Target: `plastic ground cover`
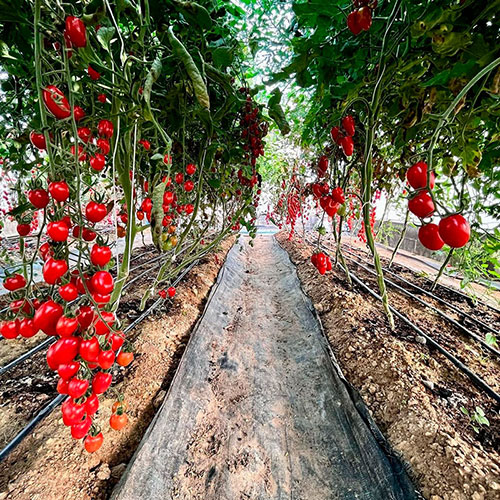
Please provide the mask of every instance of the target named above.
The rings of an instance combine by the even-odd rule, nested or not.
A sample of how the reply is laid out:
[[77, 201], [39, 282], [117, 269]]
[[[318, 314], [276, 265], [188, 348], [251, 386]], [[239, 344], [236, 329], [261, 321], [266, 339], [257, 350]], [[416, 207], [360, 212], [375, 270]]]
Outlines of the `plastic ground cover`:
[[204, 312], [193, 332], [168, 394], [112, 496], [116, 500], [175, 498], [212, 500], [261, 499], [377, 499], [384, 500], [421, 498], [415, 491], [401, 462], [393, 455], [356, 392], [344, 379], [330, 350], [312, 305], [301, 289], [295, 269], [287, 254], [271, 235], [258, 235], [252, 249], [244, 238], [231, 249], [208, 301]]

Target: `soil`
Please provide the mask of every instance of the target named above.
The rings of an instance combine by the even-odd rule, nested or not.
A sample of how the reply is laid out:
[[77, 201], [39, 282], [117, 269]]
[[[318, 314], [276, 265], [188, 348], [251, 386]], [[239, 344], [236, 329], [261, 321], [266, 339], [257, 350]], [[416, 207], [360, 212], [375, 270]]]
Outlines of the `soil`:
[[[395, 333], [388, 326], [380, 303], [361, 290], [348, 288], [344, 274], [337, 270], [322, 277], [309, 261], [314, 249], [309, 244], [295, 240], [289, 241], [288, 234], [281, 233], [276, 237], [296, 265], [302, 285], [319, 313], [328, 338], [345, 376], [359, 391], [375, 420], [394, 448], [410, 464], [410, 472], [426, 498], [433, 500], [497, 500], [500, 496], [500, 422], [496, 403], [479, 390], [460, 372], [440, 354], [419, 343], [413, 330], [397, 321]], [[424, 328], [426, 332], [455, 352], [465, 363], [499, 390], [499, 365], [451, 327], [418, 304], [391, 292], [391, 299], [396, 307]], [[473, 430], [471, 420], [462, 413], [461, 407], [473, 412], [476, 407], [482, 408], [490, 422], [490, 427], [482, 426], [478, 434]], [[368, 281], [369, 275], [356, 268], [356, 275]]]
[[[72, 440], [68, 429], [63, 425], [60, 410], [56, 410], [37, 426], [32, 434], [21, 443], [0, 465], [0, 499], [33, 500], [39, 499], [96, 500], [107, 498], [121, 475], [166, 394], [194, 324], [204, 306], [205, 300], [226, 255], [235, 240], [231, 238], [224, 241], [218, 251], [201, 260], [186, 276], [178, 286], [176, 295], [171, 307], [166, 305], [140, 323], [130, 334], [135, 338], [135, 360], [128, 368], [120, 368], [108, 397], [102, 398], [97, 423], [103, 431], [105, 439], [102, 448], [94, 454], [88, 454], [81, 444]], [[111, 430], [108, 424], [112, 404], [121, 392], [128, 404], [129, 423], [121, 432]], [[128, 292], [121, 305], [122, 314], [136, 315], [141, 293], [152, 276], [145, 276]], [[17, 401], [14, 410], [33, 403], [25, 398]], [[47, 381], [44, 391], [47, 401], [50, 397], [51, 382]]]

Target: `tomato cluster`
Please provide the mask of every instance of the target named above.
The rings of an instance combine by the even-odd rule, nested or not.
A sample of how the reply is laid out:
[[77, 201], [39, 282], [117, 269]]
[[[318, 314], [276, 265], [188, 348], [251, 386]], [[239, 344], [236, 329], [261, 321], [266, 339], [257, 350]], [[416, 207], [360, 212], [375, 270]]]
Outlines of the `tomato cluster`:
[[317, 269], [320, 274], [323, 275], [328, 271], [332, 271], [332, 264], [329, 256], [321, 252], [317, 252], [319, 253], [314, 253], [311, 257], [311, 262]]
[[350, 31], [355, 35], [357, 35], [363, 31], [368, 31], [372, 24], [372, 12], [377, 6], [377, 0], [353, 0], [353, 5], [354, 9], [347, 17], [347, 25]]
[[[425, 223], [419, 228], [418, 237], [423, 246], [434, 251], [440, 250], [446, 244], [453, 248], [459, 248], [465, 246], [469, 240], [470, 236], [470, 227], [468, 221], [460, 214], [453, 214], [445, 217], [440, 220], [439, 225], [432, 223]], [[433, 190], [435, 183], [435, 173], [431, 171], [428, 179], [428, 167], [425, 162], [421, 161], [416, 163], [407, 170], [407, 179], [408, 183], [416, 192], [410, 199], [408, 203], [408, 209], [415, 215], [421, 219], [431, 217], [435, 212], [435, 205], [428, 189]]]

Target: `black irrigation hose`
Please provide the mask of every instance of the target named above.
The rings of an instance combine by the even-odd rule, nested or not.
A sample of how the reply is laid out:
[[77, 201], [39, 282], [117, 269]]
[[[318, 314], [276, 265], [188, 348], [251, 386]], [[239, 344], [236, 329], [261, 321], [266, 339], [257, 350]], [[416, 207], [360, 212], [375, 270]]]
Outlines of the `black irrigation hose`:
[[[0, 462], [4, 460], [27, 436], [34, 427], [45, 418], [60, 404], [65, 400], [67, 396], [61, 394], [56, 397], [37, 413], [33, 419], [0, 451]], [[132, 329], [156, 309], [165, 299], [159, 298], [145, 311], [128, 326], [124, 331], [125, 334]], [[183, 278], [199, 261], [197, 260], [190, 264], [176, 279], [173, 284], [175, 287]]]
[[[385, 282], [397, 290], [414, 300], [415, 300], [444, 318], [466, 335], [472, 338], [481, 344], [481, 346], [497, 356], [500, 357], [500, 352], [486, 342], [479, 336], [462, 325], [454, 319], [439, 309], [423, 300], [387, 278], [385, 278]], [[376, 276], [375, 272], [351, 257], [347, 256], [348, 259], [372, 275]]]
[[36, 353], [42, 350], [46, 347], [48, 347], [57, 340], [56, 337], [49, 337], [49, 338], [40, 343], [31, 349], [2, 367], [0, 367], [0, 376], [16, 366]]
[[[396, 273], [384, 267], [383, 269], [384, 273], [390, 274], [399, 280], [419, 291], [419, 292], [424, 294], [439, 302], [463, 317], [464, 320], [474, 323], [496, 335], [498, 331], [487, 324], [476, 318], [431, 292], [422, 288], [419, 286], [400, 276]], [[372, 265], [372, 263], [360, 256], [355, 252], [346, 248], [349, 253], [363, 261], [365, 263]]]

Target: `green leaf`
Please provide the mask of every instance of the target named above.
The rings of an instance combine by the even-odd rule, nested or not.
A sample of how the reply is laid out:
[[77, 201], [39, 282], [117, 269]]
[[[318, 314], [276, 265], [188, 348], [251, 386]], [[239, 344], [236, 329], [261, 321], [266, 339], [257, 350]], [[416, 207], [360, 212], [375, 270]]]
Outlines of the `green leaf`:
[[110, 43], [115, 33], [115, 28], [113, 27], [106, 27], [104, 26], [99, 29], [97, 33], [97, 38], [99, 42], [104, 49], [109, 52], [110, 50]]

